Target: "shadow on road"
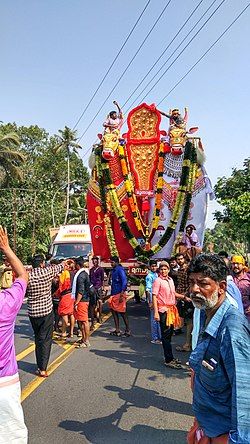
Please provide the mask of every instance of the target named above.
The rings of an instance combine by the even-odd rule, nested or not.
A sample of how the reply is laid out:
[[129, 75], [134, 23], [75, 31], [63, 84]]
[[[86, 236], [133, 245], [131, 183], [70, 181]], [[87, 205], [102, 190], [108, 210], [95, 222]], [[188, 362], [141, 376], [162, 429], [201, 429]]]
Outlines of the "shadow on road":
[[143, 409], [154, 407], [163, 411], [179, 413], [193, 417], [190, 404], [185, 402], [179, 401], [165, 396], [161, 396], [158, 391], [151, 390], [136, 386], [134, 386], [130, 389], [122, 389], [118, 387], [114, 386], [105, 386], [104, 388], [107, 390], [118, 393], [119, 398], [126, 402], [127, 405]]
[[[182, 444], [186, 442], [186, 436], [187, 432], [178, 430], [169, 430], [157, 429], [150, 426], [139, 424], [131, 428], [131, 430], [126, 430], [119, 428], [120, 417], [127, 411], [127, 407], [122, 406], [122, 407], [112, 414], [105, 417], [90, 420], [85, 423], [78, 421], [70, 420], [66, 420], [59, 423], [59, 427], [63, 428], [66, 430], [78, 433], [87, 439], [92, 444], [118, 444], [122, 443], [145, 444]], [[72, 436], [72, 442], [74, 442], [74, 438]]]
[[35, 375], [35, 371], [37, 370], [37, 364], [29, 362], [22, 360], [21, 359], [18, 363], [18, 365], [19, 369], [25, 372], [25, 373], [29, 373]]
[[25, 319], [22, 319], [22, 315], [18, 316], [17, 317], [17, 322], [15, 326], [15, 334], [19, 336], [21, 338], [28, 339], [32, 340], [34, 337], [33, 332], [29, 318]]
[[[128, 305], [128, 311], [132, 335], [131, 337], [125, 337], [119, 338], [112, 336], [110, 336], [105, 325], [100, 329], [98, 331], [98, 336], [105, 338], [109, 345], [106, 349], [92, 349], [91, 352], [97, 355], [108, 359], [112, 359], [121, 364], [129, 365], [133, 368], [138, 369], [145, 369], [153, 371], [157, 371], [168, 377], [183, 379], [188, 377], [188, 369], [176, 370], [168, 368], [168, 370], [164, 365], [163, 352], [162, 346], [150, 344], [150, 324], [148, 316], [148, 309], [146, 304], [134, 304], [130, 302]], [[183, 365], [188, 359], [189, 353], [179, 353], [175, 352], [176, 345], [180, 345], [185, 340], [184, 335], [180, 336], [173, 336], [172, 341], [174, 355], [182, 360]], [[114, 350], [110, 350], [110, 344], [115, 344]], [[123, 327], [122, 320], [121, 321], [121, 327]]]

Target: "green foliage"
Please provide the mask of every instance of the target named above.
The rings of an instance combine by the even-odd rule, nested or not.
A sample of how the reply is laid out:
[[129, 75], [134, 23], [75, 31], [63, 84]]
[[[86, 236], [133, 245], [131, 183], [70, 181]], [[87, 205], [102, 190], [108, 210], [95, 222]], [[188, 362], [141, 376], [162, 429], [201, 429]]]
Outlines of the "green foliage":
[[244, 254], [245, 250], [245, 246], [244, 242], [241, 242], [239, 238], [238, 241], [232, 228], [228, 223], [222, 222], [218, 222], [213, 229], [206, 229], [205, 232], [204, 245], [203, 250], [207, 252], [211, 252], [218, 253], [221, 251], [227, 251], [230, 255], [237, 252], [237, 253]]
[[43, 129], [35, 125], [28, 127], [19, 127], [15, 124], [0, 125], [0, 134], [16, 133], [21, 144], [15, 148], [19, 155], [25, 158], [25, 162], [19, 165], [22, 181], [20, 181], [20, 177], [13, 174], [9, 177], [8, 183], [1, 183], [0, 206], [1, 210], [0, 217], [0, 223], [6, 226], [10, 236], [10, 240], [20, 258], [25, 260], [37, 251], [46, 253], [50, 242], [49, 229], [52, 225], [52, 215], [51, 206], [54, 201], [53, 207], [56, 226], [63, 224], [66, 210], [67, 168], [67, 157], [69, 157], [72, 186], [70, 193], [70, 211], [74, 212], [75, 220], [79, 223], [84, 223], [85, 219], [84, 209], [85, 205], [85, 198], [89, 177], [88, 172], [81, 159], [73, 152], [67, 152], [62, 149], [55, 156], [55, 148], [58, 144], [58, 136], [51, 136]]
[[245, 244], [245, 250], [249, 249], [250, 239], [250, 161], [250, 157], [244, 161], [242, 169], [233, 168], [232, 175], [228, 178], [224, 177], [220, 178], [215, 186], [215, 194], [218, 201], [224, 207], [223, 211], [219, 211], [215, 212], [215, 218], [221, 224], [217, 224], [215, 228], [217, 241], [218, 239], [218, 230], [220, 233], [224, 232], [225, 237], [225, 241], [228, 245], [232, 242], [238, 244]]
[[20, 145], [20, 140], [18, 134], [12, 130], [11, 132], [0, 130], [0, 181], [1, 185], [8, 184], [12, 176], [20, 180], [22, 176], [20, 165], [24, 162], [25, 158], [24, 156], [18, 149]]

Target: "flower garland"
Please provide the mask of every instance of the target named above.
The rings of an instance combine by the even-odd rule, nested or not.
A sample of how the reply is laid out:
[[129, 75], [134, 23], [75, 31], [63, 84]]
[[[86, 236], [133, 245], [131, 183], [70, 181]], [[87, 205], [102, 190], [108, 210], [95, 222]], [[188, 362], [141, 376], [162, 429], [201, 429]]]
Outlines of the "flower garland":
[[191, 163], [189, 177], [186, 195], [182, 218], [181, 220], [179, 233], [183, 233], [186, 225], [190, 208], [192, 197], [194, 187], [196, 178], [197, 170], [197, 155], [194, 145], [192, 151], [191, 156], [191, 160], [190, 158]]
[[163, 182], [164, 166], [164, 160], [165, 154], [164, 149], [164, 145], [165, 144], [161, 143], [159, 153], [158, 170], [158, 174], [156, 186], [156, 193], [154, 211], [152, 223], [151, 233], [150, 237], [151, 239], [156, 229], [158, 228], [160, 215], [161, 202], [162, 198], [163, 186], [164, 180]]
[[191, 203], [193, 190], [194, 188], [197, 170], [197, 156], [196, 151], [194, 146], [193, 145], [192, 149], [190, 161], [191, 162], [189, 175], [187, 188], [185, 200], [182, 217], [180, 225], [179, 233], [178, 234], [173, 247], [173, 254], [176, 254], [178, 252], [178, 248], [183, 236], [184, 231], [187, 221]]
[[157, 170], [158, 174], [156, 186], [156, 194], [154, 210], [152, 224], [150, 233], [149, 228], [142, 220], [140, 212], [139, 212], [133, 186], [133, 182], [129, 179], [128, 168], [126, 160], [125, 151], [123, 144], [119, 146], [119, 156], [126, 190], [128, 197], [131, 210], [138, 231], [141, 231], [146, 241], [152, 237], [154, 232], [157, 228], [159, 223], [161, 200], [162, 199], [163, 183], [164, 157], [164, 144], [161, 143], [160, 145], [158, 166]]
[[95, 151], [96, 168], [96, 172], [99, 186], [101, 203], [102, 208], [104, 213], [106, 214], [107, 212], [106, 191], [105, 189], [104, 182], [102, 172], [102, 165], [101, 148], [97, 147]]
[[185, 149], [183, 161], [182, 172], [180, 180], [180, 184], [178, 189], [177, 196], [174, 208], [171, 217], [169, 224], [159, 242], [152, 247], [148, 252], [148, 256], [152, 256], [158, 252], [164, 247], [171, 237], [173, 232], [176, 227], [182, 210], [189, 181], [192, 153], [193, 145], [188, 141], [185, 146]]
[[[170, 238], [178, 222], [185, 200], [186, 193], [192, 189], [193, 189], [193, 182], [195, 178], [196, 168], [191, 167], [191, 160], [193, 156], [193, 147], [192, 143], [188, 141], [186, 144], [185, 149], [179, 188], [178, 189], [177, 196], [170, 222], [159, 242], [148, 250], [143, 249], [131, 231], [129, 227], [120, 204], [116, 190], [116, 188], [112, 181], [109, 165], [105, 160], [100, 157], [99, 172], [99, 180], [102, 179], [103, 187], [106, 191], [105, 196], [105, 205], [107, 209], [107, 198], [109, 198], [111, 202], [113, 210], [124, 233], [127, 239], [134, 250], [136, 255], [140, 257], [142, 260], [146, 260], [164, 247]], [[156, 195], [155, 210], [155, 218], [152, 225], [156, 229], [159, 218], [158, 209], [160, 213], [160, 198]], [[106, 226], [108, 226], [107, 234], [110, 242], [111, 248], [117, 248], [115, 244], [115, 238], [111, 224]], [[161, 193], [160, 189], [163, 187], [163, 175], [159, 174], [157, 182], [157, 191], [159, 188], [159, 196]], [[161, 161], [163, 162], [165, 156], [161, 156]]]
[[107, 193], [112, 205], [113, 210], [117, 218], [121, 228], [133, 249], [134, 249], [135, 253], [143, 255], [144, 251], [135, 237], [131, 231], [129, 227], [120, 204], [116, 190], [116, 188], [112, 181], [109, 166], [107, 162], [102, 162], [102, 168], [104, 180], [104, 184], [106, 187]]
[[137, 229], [143, 233], [144, 236], [144, 232], [142, 222], [138, 208], [135, 195], [133, 186], [133, 182], [129, 179], [129, 177], [126, 159], [125, 154], [124, 146], [123, 145], [119, 145], [119, 156], [121, 164], [122, 172], [126, 190], [129, 202], [130, 207]]
[[115, 241], [115, 239], [113, 231], [111, 224], [110, 218], [108, 214], [105, 214], [104, 219], [105, 226], [107, 237], [109, 249], [112, 256], [116, 256], [119, 257], [119, 255]]
[[99, 187], [100, 192], [101, 204], [104, 214], [104, 222], [107, 239], [108, 244], [111, 255], [115, 255], [115, 256], [119, 257], [118, 249], [117, 248], [113, 231], [110, 219], [110, 217], [107, 213], [108, 209], [107, 208], [107, 199], [106, 192], [104, 184], [104, 180], [102, 172], [102, 157], [101, 155], [102, 149], [98, 147], [95, 151], [96, 169], [96, 173], [98, 181]]

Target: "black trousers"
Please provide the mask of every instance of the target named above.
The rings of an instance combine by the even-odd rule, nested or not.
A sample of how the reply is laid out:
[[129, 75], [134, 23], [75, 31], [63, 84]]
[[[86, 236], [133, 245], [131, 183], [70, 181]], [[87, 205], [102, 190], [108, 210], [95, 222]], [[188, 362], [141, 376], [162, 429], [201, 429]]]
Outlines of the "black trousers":
[[164, 313], [159, 313], [160, 319], [160, 325], [161, 333], [162, 339], [161, 337], [164, 354], [165, 362], [167, 363], [171, 362], [174, 358], [173, 356], [172, 349], [171, 341], [174, 329], [173, 326], [168, 326], [166, 325], [166, 321], [167, 313], [166, 312]]
[[53, 331], [54, 319], [54, 315], [52, 311], [51, 313], [45, 316], [41, 317], [30, 317], [30, 321], [34, 332], [35, 338], [35, 352], [37, 364], [38, 368], [43, 371], [47, 369], [49, 359], [51, 350], [52, 342]]

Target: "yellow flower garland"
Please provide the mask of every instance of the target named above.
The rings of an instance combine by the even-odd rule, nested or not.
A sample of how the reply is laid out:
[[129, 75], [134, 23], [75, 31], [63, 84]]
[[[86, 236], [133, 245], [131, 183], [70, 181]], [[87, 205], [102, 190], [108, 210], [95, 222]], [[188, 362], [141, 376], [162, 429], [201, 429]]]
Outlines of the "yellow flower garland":
[[114, 255], [118, 257], [119, 257], [119, 255], [115, 241], [113, 230], [111, 224], [110, 218], [107, 214], [104, 216], [104, 220], [107, 237], [109, 248], [110, 252], [112, 256]]
[[[192, 150], [192, 143], [187, 143], [184, 157], [181, 180], [180, 181], [181, 183], [178, 189], [177, 196], [175, 204], [170, 222], [158, 244], [146, 251], [141, 246], [129, 228], [126, 218], [120, 204], [115, 185], [113, 183], [111, 178], [109, 165], [105, 162], [101, 164], [102, 176], [106, 177], [105, 181], [106, 185], [105, 185], [107, 193], [106, 200], [110, 200], [112, 208], [117, 218], [121, 228], [124, 232], [130, 244], [135, 251], [136, 254], [142, 257], [149, 257], [161, 250], [161, 249], [170, 238], [178, 222], [182, 209], [186, 193], [195, 179], [196, 171], [196, 167], [192, 168], [190, 157]], [[114, 241], [113, 248], [115, 244], [115, 239], [111, 223], [108, 229], [109, 242]], [[162, 188], [163, 181], [158, 181], [159, 189]], [[158, 199], [155, 205], [157, 209], [160, 204]], [[160, 179], [159, 175], [157, 179]], [[153, 225], [156, 225], [155, 221]]]
[[130, 206], [135, 222], [138, 231], [141, 231], [146, 241], [152, 237], [153, 231], [158, 228], [160, 213], [161, 201], [162, 197], [163, 181], [164, 159], [164, 145], [165, 144], [161, 143], [159, 152], [158, 169], [157, 167], [158, 174], [156, 186], [156, 193], [154, 211], [151, 228], [149, 231], [149, 225], [147, 225], [143, 222], [137, 203], [132, 180], [129, 179], [129, 174], [128, 167], [125, 156], [125, 151], [124, 146], [120, 145], [119, 148], [119, 153], [122, 171], [129, 202]]

